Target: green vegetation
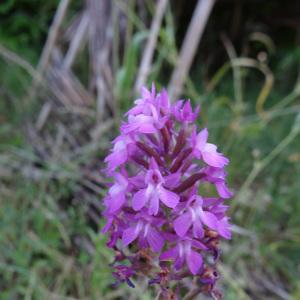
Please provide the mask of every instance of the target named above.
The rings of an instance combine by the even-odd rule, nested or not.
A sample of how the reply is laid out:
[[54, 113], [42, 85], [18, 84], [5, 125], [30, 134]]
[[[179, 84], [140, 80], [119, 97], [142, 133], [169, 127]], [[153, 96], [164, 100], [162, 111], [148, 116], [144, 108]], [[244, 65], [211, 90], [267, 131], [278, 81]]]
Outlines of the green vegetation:
[[[0, 69], [2, 79], [0, 93], [0, 299], [127, 299], [153, 299], [150, 291], [145, 291], [146, 282], [142, 282], [135, 291], [125, 286], [113, 290], [109, 287], [113, 279], [108, 265], [112, 260], [112, 254], [105, 246], [105, 238], [98, 232], [103, 223], [101, 216], [101, 199], [105, 191], [104, 186], [85, 174], [98, 174], [103, 165], [101, 161], [107, 150], [115, 129], [106, 130], [96, 142], [86, 135], [97, 117], [88, 115], [79, 117], [55, 107], [53, 115], [47, 122], [39, 136], [33, 136], [31, 129], [37, 122], [43, 105], [51, 99], [46, 88], [37, 97], [29, 100], [26, 96], [32, 79], [24, 69], [1, 56]], [[232, 160], [228, 169], [230, 184], [236, 194], [231, 203], [231, 214], [234, 227], [234, 237], [232, 241], [223, 245], [224, 252], [220, 269], [223, 276], [221, 286], [226, 300], [242, 299], [300, 299], [300, 198], [300, 75], [299, 71], [300, 51], [293, 39], [281, 41], [277, 36], [263, 35], [263, 39], [251, 39], [249, 34], [243, 37], [243, 43], [249, 45], [248, 60], [238, 58], [246, 55], [241, 50], [236, 58], [228, 59], [226, 49], [222, 48], [223, 60], [217, 66], [203, 65], [204, 55], [196, 58], [183, 94], [202, 106], [200, 124], [210, 127], [210, 139], [220, 145], [222, 151]], [[58, 1], [24, 1], [5, 1], [0, 7], [1, 20], [0, 43], [32, 63], [36, 64]], [[132, 90], [144, 43], [149, 33], [138, 15], [131, 11], [124, 53], [115, 67], [113, 91], [120, 116], [129, 106], [134, 97]], [[171, 70], [176, 63], [178, 52], [175, 19], [172, 9], [168, 8], [160, 34], [148, 83], [155, 81], [159, 87], [167, 84]], [[71, 131], [75, 146], [71, 148], [63, 141], [59, 142], [58, 130], [65, 127]], [[86, 53], [84, 52], [74, 67], [83, 72], [79, 77], [86, 78]], [[212, 43], [211, 30], [202, 38]], [[278, 39], [278, 45], [273, 49], [268, 40]], [[34, 12], [39, 18], [30, 17], [29, 10]], [[273, 84], [269, 86], [267, 80], [273, 77]], [[148, 10], [153, 13], [153, 6], [149, 5]], [[218, 40], [217, 48], [224, 45]]]

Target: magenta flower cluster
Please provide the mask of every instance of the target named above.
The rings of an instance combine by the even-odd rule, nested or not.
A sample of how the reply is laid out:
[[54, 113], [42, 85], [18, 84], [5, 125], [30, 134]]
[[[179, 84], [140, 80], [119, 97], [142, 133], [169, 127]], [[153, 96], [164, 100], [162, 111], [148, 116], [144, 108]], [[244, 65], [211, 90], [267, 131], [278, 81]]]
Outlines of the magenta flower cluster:
[[208, 142], [208, 132], [206, 128], [198, 131], [196, 121], [199, 111], [199, 106], [193, 111], [190, 102], [181, 100], [171, 105], [167, 92], [163, 90], [157, 94], [153, 85], [152, 90], [142, 89], [141, 98], [135, 101], [135, 106], [126, 113], [127, 121], [121, 125], [121, 133], [113, 142], [113, 149], [105, 160], [107, 164], [106, 175], [112, 178], [104, 203], [106, 208], [104, 214], [107, 220], [102, 232], [108, 232], [110, 237], [108, 244], [116, 252], [113, 274], [118, 282], [126, 282], [133, 287], [131, 279], [140, 273], [149, 276], [149, 282], [159, 284], [163, 290], [187, 277], [194, 277], [205, 292], [212, 293], [218, 276], [216, 265], [220, 253], [219, 242], [220, 238], [231, 239], [229, 219], [226, 215], [227, 206], [222, 202], [232, 196], [225, 182], [226, 173], [224, 167], [230, 162], [225, 156], [217, 151], [216, 145]]

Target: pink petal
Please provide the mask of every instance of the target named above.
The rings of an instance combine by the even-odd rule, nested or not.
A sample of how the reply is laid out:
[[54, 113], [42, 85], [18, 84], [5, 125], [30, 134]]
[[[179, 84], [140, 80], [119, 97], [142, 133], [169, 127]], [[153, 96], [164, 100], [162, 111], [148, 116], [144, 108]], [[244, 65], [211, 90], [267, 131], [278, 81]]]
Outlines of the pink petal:
[[216, 152], [217, 148], [214, 144], [207, 143], [205, 146], [203, 151], [202, 152], [202, 156], [204, 161], [210, 166], [218, 168], [222, 168], [223, 167], [229, 163], [229, 160], [220, 153]]
[[158, 165], [156, 161], [152, 156], [150, 159], [150, 168], [153, 170], [155, 170], [159, 172], [160, 173]]
[[138, 129], [139, 128], [139, 124], [137, 123], [131, 123], [127, 124], [123, 124], [121, 127], [121, 132], [125, 134], [127, 134]]
[[112, 213], [116, 211], [124, 204], [125, 200], [126, 200], [125, 195], [123, 192], [120, 192], [120, 193], [111, 197], [109, 203], [108, 202], [109, 212]]
[[223, 219], [219, 221], [218, 228], [218, 233], [223, 237], [226, 239], [231, 239], [231, 236], [230, 223], [229, 223], [227, 218], [226, 217], [224, 218]]
[[172, 208], [176, 207], [178, 203], [180, 198], [177, 194], [166, 189], [161, 186], [160, 188], [159, 186], [159, 197], [162, 202], [167, 206], [171, 208]]
[[206, 144], [208, 137], [208, 132], [207, 128], [205, 128], [197, 135], [196, 140], [196, 148], [201, 151], [203, 150]]
[[146, 189], [143, 189], [134, 194], [132, 201], [132, 208], [136, 211], [137, 211], [144, 207], [148, 199], [146, 192]]
[[144, 99], [151, 99], [152, 97], [152, 95], [148, 89], [144, 87], [142, 87], [141, 90], [141, 94]]
[[191, 250], [190, 254], [186, 258], [189, 269], [193, 275], [196, 275], [198, 272], [203, 263], [203, 261], [202, 256], [198, 253], [194, 251]]
[[136, 230], [136, 227], [131, 227], [127, 229], [123, 232], [122, 238], [122, 242], [124, 246], [126, 246], [133, 242], [137, 237], [140, 231]]
[[135, 101], [135, 104], [139, 105], [132, 108], [125, 114], [126, 116], [131, 115], [136, 115], [142, 113], [142, 107], [140, 103], [137, 103], [140, 101]]
[[123, 187], [124, 188], [126, 188], [128, 184], [128, 181], [127, 180], [123, 175], [119, 173], [115, 173], [115, 175], [114, 176], [119, 185]]
[[114, 169], [126, 162], [127, 158], [127, 152], [125, 148], [124, 150], [113, 152], [109, 155], [106, 157], [104, 161], [108, 164], [108, 168], [110, 169]]
[[174, 265], [175, 270], [180, 270], [183, 266], [185, 258], [184, 256], [181, 256], [177, 257], [177, 258]]
[[193, 233], [194, 237], [203, 238], [204, 236], [204, 230], [201, 222], [199, 221], [201, 220], [196, 220], [193, 225]]
[[176, 258], [178, 255], [177, 246], [173, 248], [172, 248], [168, 250], [167, 250], [160, 255], [160, 259], [161, 261], [172, 260], [176, 259]]
[[169, 188], [173, 188], [177, 186], [180, 181], [181, 177], [181, 174], [179, 173], [174, 173], [165, 177], [164, 178], [165, 182], [165, 186]]
[[190, 213], [189, 214], [188, 212], [183, 214], [174, 221], [173, 226], [174, 224], [174, 229], [177, 235], [181, 237], [185, 236], [185, 235], [192, 224], [192, 219]]
[[158, 130], [154, 127], [154, 125], [150, 123], [143, 123], [145, 124], [141, 124], [139, 127], [139, 132], [144, 133], [154, 133]]
[[217, 191], [220, 196], [221, 197], [225, 199], [231, 198], [233, 195], [234, 194], [230, 191], [225, 183], [225, 182], [221, 181], [223, 182], [216, 182], [215, 184]]
[[163, 88], [160, 94], [160, 103], [161, 107], [162, 107], [167, 110], [167, 108], [168, 110], [170, 105], [169, 98], [167, 91], [164, 89]]
[[159, 199], [156, 192], [155, 192], [153, 193], [152, 194], [150, 200], [149, 211], [148, 211], [150, 215], [157, 215], [157, 214], [159, 210]]
[[218, 226], [218, 220], [215, 215], [209, 212], [205, 211], [203, 211], [200, 217], [202, 222], [211, 229], [216, 230]]
[[149, 228], [148, 232], [146, 237], [148, 242], [150, 246], [154, 252], [160, 252], [164, 244], [164, 240], [160, 234], [153, 228]]
[[198, 249], [203, 250], [207, 250], [208, 248], [202, 243], [196, 240], [193, 240], [192, 242], [192, 246]]

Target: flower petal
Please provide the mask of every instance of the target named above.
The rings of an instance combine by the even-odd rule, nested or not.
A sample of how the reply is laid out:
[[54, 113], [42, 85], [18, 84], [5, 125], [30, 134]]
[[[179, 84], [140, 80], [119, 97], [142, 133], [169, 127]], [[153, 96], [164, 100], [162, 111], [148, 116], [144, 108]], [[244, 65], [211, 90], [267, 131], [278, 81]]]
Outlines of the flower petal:
[[115, 151], [110, 154], [106, 157], [104, 161], [108, 164], [108, 169], [113, 170], [115, 169], [124, 163], [125, 163], [128, 158], [127, 154], [127, 150], [126, 149], [119, 151]]
[[126, 199], [125, 196], [124, 192], [121, 192], [116, 195], [114, 195], [110, 197], [110, 201], [108, 203], [108, 208], [110, 213], [116, 212], [124, 203]]
[[198, 249], [203, 250], [207, 250], [208, 248], [202, 243], [196, 240], [193, 240], [192, 242], [192, 246]]
[[226, 239], [231, 239], [231, 236], [230, 223], [229, 223], [227, 218], [225, 216], [223, 219], [219, 221], [218, 228], [218, 233], [223, 237]]
[[176, 259], [178, 255], [178, 250], [176, 245], [175, 247], [167, 250], [161, 254], [159, 259], [162, 261], [171, 260], [172, 260]]
[[132, 208], [136, 211], [137, 211], [144, 207], [148, 199], [146, 191], [148, 189], [143, 189], [134, 194], [132, 201]]
[[164, 244], [164, 240], [160, 234], [158, 233], [156, 229], [150, 227], [149, 229], [146, 237], [148, 242], [150, 246], [154, 252], [160, 252]]
[[233, 195], [233, 194], [228, 188], [224, 181], [220, 181], [222, 182], [216, 182], [215, 184], [217, 191], [220, 196], [221, 197], [225, 199], [231, 198]]
[[208, 132], [207, 128], [205, 128], [197, 135], [196, 140], [196, 148], [201, 151], [203, 150], [206, 144], [208, 137]]
[[154, 127], [154, 125], [150, 123], [143, 123], [145, 124], [140, 124], [139, 128], [139, 132], [144, 133], [154, 133], [158, 130]]
[[204, 237], [204, 231], [201, 221], [198, 219], [197, 221], [196, 219], [193, 225], [193, 233], [194, 237], [200, 238], [200, 239]]
[[159, 210], [159, 200], [158, 196], [156, 192], [153, 192], [150, 199], [149, 211], [148, 211], [150, 215], [157, 215], [157, 214]]
[[172, 208], [176, 207], [178, 203], [180, 198], [177, 194], [166, 189], [161, 186], [160, 186], [158, 190], [159, 194], [159, 197], [162, 202], [167, 206], [171, 208]]
[[122, 242], [124, 246], [126, 246], [133, 242], [137, 237], [139, 233], [139, 230], [136, 230], [136, 227], [130, 227], [123, 232], [122, 237]]
[[174, 225], [174, 229], [177, 235], [181, 237], [184, 237], [188, 230], [192, 224], [192, 219], [190, 215], [191, 214], [187, 212], [183, 214], [176, 219], [173, 224]]
[[183, 266], [185, 259], [185, 257], [183, 256], [178, 256], [176, 260], [175, 259], [174, 269], [176, 270], [180, 270]]
[[222, 154], [217, 152], [217, 147], [213, 144], [207, 143], [205, 146], [203, 151], [202, 152], [202, 156], [204, 161], [210, 166], [218, 168], [222, 168], [223, 167], [229, 163], [229, 160]]
[[202, 256], [198, 253], [194, 251], [191, 250], [189, 254], [186, 259], [189, 269], [193, 275], [196, 275], [198, 272], [203, 263], [203, 261]]
[[216, 230], [218, 227], [218, 220], [215, 215], [207, 211], [203, 211], [201, 215], [200, 216], [201, 220], [205, 225], [214, 230]]
[[173, 188], [177, 186], [180, 181], [181, 178], [181, 174], [179, 173], [174, 173], [164, 177], [165, 182], [165, 186], [168, 188]]

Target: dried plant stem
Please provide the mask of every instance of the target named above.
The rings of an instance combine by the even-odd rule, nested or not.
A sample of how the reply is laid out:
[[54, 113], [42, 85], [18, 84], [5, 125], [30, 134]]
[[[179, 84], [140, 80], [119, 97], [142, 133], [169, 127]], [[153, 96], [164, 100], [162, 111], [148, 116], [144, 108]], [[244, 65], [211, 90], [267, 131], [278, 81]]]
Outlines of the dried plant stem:
[[0, 43], [0, 54], [4, 59], [13, 63], [19, 66], [25, 70], [26, 70], [28, 74], [34, 78], [34, 77], [38, 76], [38, 73], [32, 65], [27, 61], [20, 56], [13, 52], [8, 49], [2, 45]]
[[209, 16], [213, 7], [215, 0], [199, 0], [195, 10], [190, 24], [187, 32], [184, 39], [182, 47], [180, 53], [177, 65], [172, 75], [171, 81], [169, 87], [170, 92], [170, 96], [172, 100], [177, 99], [181, 94], [184, 82], [188, 73], [196, 51], [205, 27]]
[[157, 38], [163, 17], [164, 14], [168, 3], [168, 0], [158, 0], [158, 2], [154, 18], [153, 19], [151, 26], [150, 33], [145, 49], [141, 64], [138, 73], [137, 79], [135, 85], [135, 92], [139, 92], [140, 87], [144, 85], [150, 70], [150, 67], [154, 51], [156, 46]]
[[37, 88], [38, 88], [39, 84], [42, 80], [44, 71], [47, 67], [49, 63], [51, 57], [51, 53], [55, 45], [60, 27], [62, 23], [71, 0], [61, 0], [55, 15], [44, 47], [37, 67], [37, 72], [38, 76], [33, 77], [33, 81], [31, 86], [28, 92], [27, 99], [31, 100], [31, 99], [35, 97]]
[[85, 41], [87, 29], [88, 29], [89, 18], [87, 13], [85, 11], [82, 16], [78, 27], [75, 33], [74, 37], [71, 41], [71, 43], [67, 53], [64, 59], [63, 66], [67, 69], [71, 68], [72, 65], [80, 48], [83, 46], [83, 41]]
[[61, 0], [54, 17], [52, 25], [51, 25], [49, 33], [40, 59], [38, 65], [37, 69], [42, 73], [43, 71], [47, 66], [50, 60], [51, 54], [57, 39], [60, 26], [61, 26], [62, 22], [67, 11], [67, 9], [70, 3], [70, 0]]
[[235, 48], [226, 34], [222, 34], [221, 37], [223, 43], [230, 59], [231, 64], [233, 71], [233, 79], [235, 98], [237, 104], [238, 112], [239, 114], [243, 108], [243, 100], [242, 83], [242, 79], [241, 70], [239, 66], [233, 64], [233, 60], [237, 58], [237, 54]]
[[99, 124], [103, 120], [105, 109], [105, 101], [109, 98], [108, 91], [106, 88], [105, 74], [109, 68], [108, 63], [109, 46], [107, 42], [108, 42], [108, 31], [110, 19], [111, 11], [111, 1], [88, 0], [88, 10], [90, 19], [89, 24], [89, 47], [91, 58], [91, 78], [95, 79], [92, 83], [92, 87], [96, 89], [97, 97], [97, 110], [96, 123]]

